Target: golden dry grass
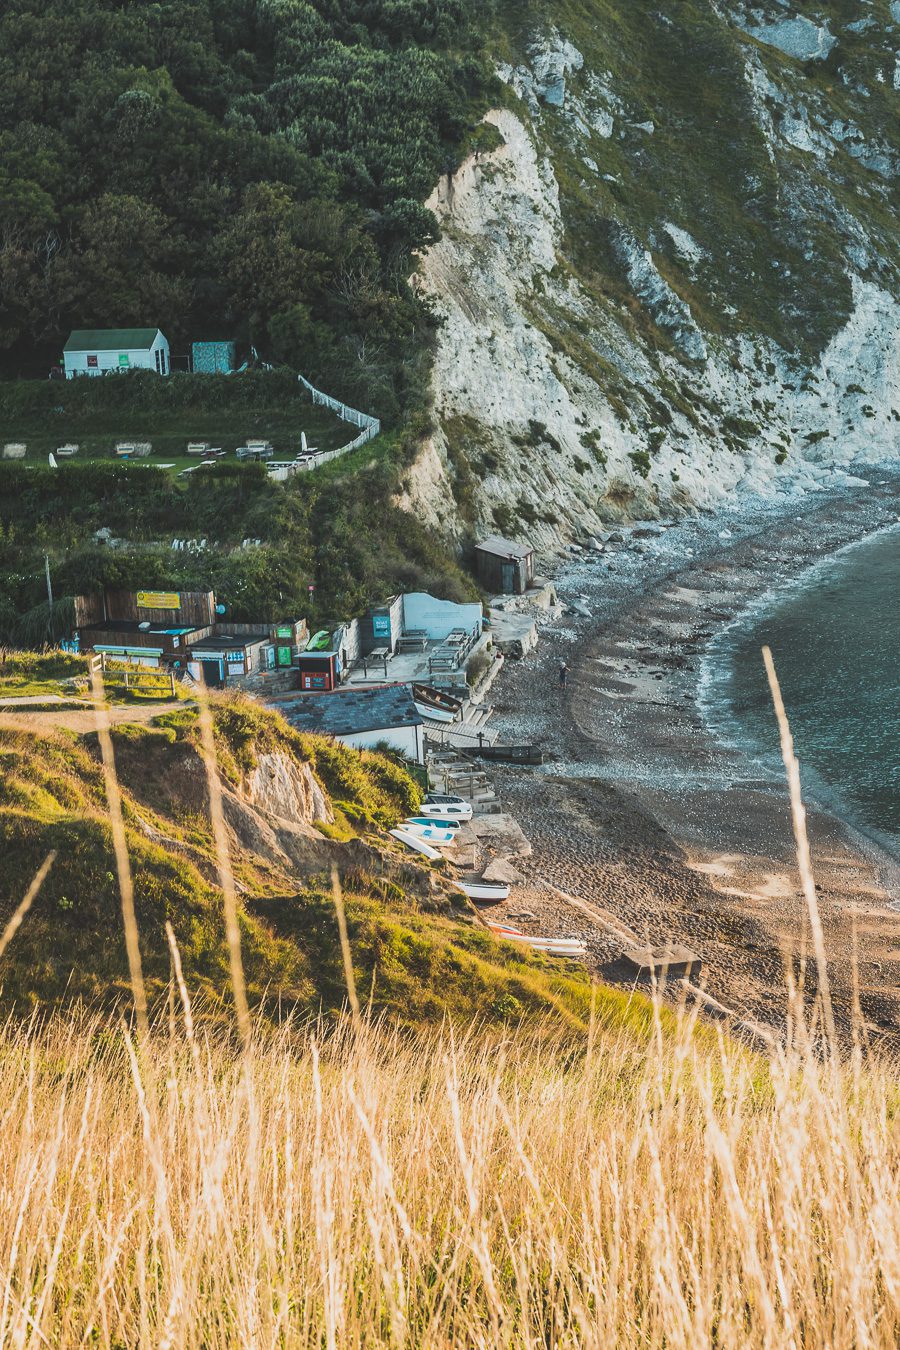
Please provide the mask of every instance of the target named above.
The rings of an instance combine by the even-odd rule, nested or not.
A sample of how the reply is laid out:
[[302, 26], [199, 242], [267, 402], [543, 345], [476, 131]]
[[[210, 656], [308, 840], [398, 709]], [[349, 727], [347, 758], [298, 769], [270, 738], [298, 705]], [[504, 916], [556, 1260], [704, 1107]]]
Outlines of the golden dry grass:
[[0, 1272], [0, 1343], [13, 1345], [332, 1346], [894, 1346], [900, 1333], [900, 1138], [895, 1076], [877, 1067], [838, 1068], [798, 1046], [765, 1064], [728, 1040], [695, 1035], [689, 1018], [640, 1047], [631, 1033], [599, 1036], [577, 1053], [532, 1035], [396, 1038], [376, 1025], [255, 1032], [244, 1056], [233, 1041], [189, 1037], [181, 1009], [175, 1027], [156, 1026], [142, 1049], [90, 1019], [6, 1028], [0, 1036]]
[[[198, 1032], [171, 925], [172, 982], [167, 1020], [147, 1027], [139, 967], [133, 971], [136, 1031], [83, 1012], [0, 1027], [0, 1345], [220, 1347], [653, 1347], [894, 1347], [900, 1339], [900, 1095], [893, 1067], [866, 1058], [858, 1041], [845, 1062], [836, 1050], [796, 763], [773, 668], [768, 657], [819, 976], [817, 1003], [810, 1009], [793, 987], [789, 1025], [766, 1059], [696, 1023], [696, 1011], [654, 1008], [649, 1033], [624, 1016], [619, 1028], [593, 1021], [585, 1043], [551, 1026], [402, 1035], [360, 1013], [338, 879], [333, 885], [352, 1008], [337, 1025], [254, 1024], [238, 999], [238, 1039], [219, 1023]], [[242, 991], [239, 935], [212, 737], [207, 735], [206, 760], [236, 991]], [[138, 946], [124, 847], [118, 859], [126, 937]], [[103, 762], [113, 821], [118, 791], [111, 749]], [[51, 856], [13, 918], [23, 922]]]

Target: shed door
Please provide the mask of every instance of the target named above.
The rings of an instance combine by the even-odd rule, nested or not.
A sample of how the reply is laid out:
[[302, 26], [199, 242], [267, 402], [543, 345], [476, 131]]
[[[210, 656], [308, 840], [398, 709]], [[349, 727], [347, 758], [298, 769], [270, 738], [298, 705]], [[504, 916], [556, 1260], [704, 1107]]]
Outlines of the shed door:
[[503, 593], [513, 593], [515, 589], [515, 582], [516, 570], [515, 565], [511, 562], [503, 562], [501, 565], [502, 589]]
[[205, 659], [200, 662], [201, 673], [204, 684], [211, 687], [221, 687], [223, 683], [223, 679], [222, 662], [217, 659]]

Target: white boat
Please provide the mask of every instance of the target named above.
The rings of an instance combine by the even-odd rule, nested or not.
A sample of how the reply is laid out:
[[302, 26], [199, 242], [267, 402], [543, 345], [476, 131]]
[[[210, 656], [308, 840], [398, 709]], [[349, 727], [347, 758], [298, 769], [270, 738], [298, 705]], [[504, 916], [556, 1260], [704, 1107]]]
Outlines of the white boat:
[[419, 814], [431, 818], [451, 818], [461, 821], [469, 821], [473, 815], [473, 810], [470, 804], [460, 799], [456, 801], [432, 802], [424, 801], [419, 808]]
[[508, 898], [510, 889], [509, 885], [505, 883], [496, 883], [481, 881], [474, 882], [457, 882], [459, 889], [471, 899], [493, 901], [501, 901]]
[[456, 719], [456, 713], [451, 711], [442, 709], [430, 704], [426, 704], [418, 701], [414, 701], [414, 705], [420, 716], [430, 721], [444, 723], [453, 723]]
[[514, 929], [506, 929], [497, 925], [488, 925], [491, 931], [498, 939], [521, 943], [537, 953], [571, 958], [575, 958], [588, 955], [584, 941], [576, 939], [535, 937]]
[[429, 824], [415, 824], [409, 821], [404, 821], [400, 827], [404, 832], [426, 841], [434, 846], [445, 846], [453, 843], [455, 838], [454, 831], [447, 829], [441, 829]]
[[434, 861], [440, 859], [442, 855], [437, 850], [420, 838], [400, 829], [393, 829], [388, 832], [396, 839], [428, 859]]
[[457, 831], [462, 827], [462, 823], [459, 819], [419, 816], [408, 817], [405, 823], [407, 825], [420, 825], [432, 828], [444, 829]]

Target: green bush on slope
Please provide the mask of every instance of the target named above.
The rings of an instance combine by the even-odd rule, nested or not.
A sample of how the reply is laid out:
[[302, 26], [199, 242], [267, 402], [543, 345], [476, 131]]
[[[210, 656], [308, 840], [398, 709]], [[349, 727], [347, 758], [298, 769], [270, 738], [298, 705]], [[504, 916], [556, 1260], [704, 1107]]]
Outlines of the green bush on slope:
[[[429, 870], [358, 844], [310, 839], [312, 866], [321, 872], [296, 880], [285, 865], [243, 847], [232, 858], [241, 896], [242, 945], [250, 996], [255, 1005], [334, 1012], [347, 997], [326, 859], [333, 859], [341, 873], [358, 989], [362, 998], [408, 1026], [441, 1019], [504, 1021], [547, 1016], [572, 1032], [586, 1027], [591, 1005], [591, 983], [575, 969], [528, 955], [473, 925], [464, 901], [434, 888]], [[0, 975], [5, 1003], [21, 1008], [84, 999], [104, 1005], [129, 995], [117, 880], [95, 739], [0, 730], [0, 923], [6, 921], [48, 851], [57, 850], [56, 863], [4, 960]], [[165, 994], [171, 974], [164, 925], [172, 922], [189, 985], [212, 1013], [229, 1005], [228, 959], [194, 712], [180, 710], [159, 719], [157, 726], [118, 726], [114, 732], [145, 973], [153, 1003]], [[243, 699], [215, 700], [216, 740], [225, 783], [238, 790], [261, 753], [281, 752], [308, 764], [362, 831], [397, 820], [419, 801], [419, 788], [397, 763], [374, 753], [362, 753], [293, 731], [282, 719]], [[602, 1016], [624, 1018], [627, 1001], [609, 990], [599, 995]], [[636, 1024], [645, 1025], [647, 1012], [635, 1004]]]

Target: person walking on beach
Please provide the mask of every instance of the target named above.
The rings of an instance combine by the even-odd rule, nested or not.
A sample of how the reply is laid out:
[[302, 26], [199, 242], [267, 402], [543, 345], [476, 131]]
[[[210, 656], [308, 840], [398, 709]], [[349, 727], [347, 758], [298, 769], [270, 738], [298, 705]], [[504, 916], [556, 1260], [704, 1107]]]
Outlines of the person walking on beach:
[[567, 663], [564, 660], [559, 667], [559, 686], [561, 689], [565, 689], [567, 685], [569, 670]]

